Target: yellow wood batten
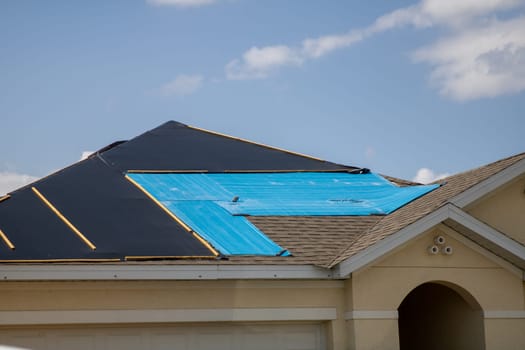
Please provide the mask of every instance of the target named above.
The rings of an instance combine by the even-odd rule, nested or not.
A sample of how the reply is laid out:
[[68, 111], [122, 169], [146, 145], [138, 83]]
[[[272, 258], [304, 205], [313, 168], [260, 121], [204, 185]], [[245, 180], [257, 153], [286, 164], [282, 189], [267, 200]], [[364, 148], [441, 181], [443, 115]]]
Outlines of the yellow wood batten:
[[43, 194], [38, 191], [35, 187], [31, 187], [32, 191], [64, 222], [81, 240], [93, 250], [96, 250], [96, 246], [79, 231], [65, 216], [61, 214], [55, 206], [47, 200]]
[[9, 195], [3, 195], [5, 196], [0, 196], [0, 202], [2, 202], [12, 197]]
[[192, 229], [192, 232], [193, 236], [209, 249], [215, 256], [218, 256], [219, 254], [210, 244], [194, 231]]
[[133, 170], [128, 170], [127, 173], [154, 173], [152, 174], [159, 173], [206, 173], [209, 171], [207, 170], [149, 170], [131, 169]]
[[306, 170], [302, 169], [296, 170], [286, 170], [282, 169], [284, 170], [225, 170], [222, 172], [227, 173], [265, 173], [263, 174], [270, 173], [315, 173], [319, 172], [328, 173], [346, 173], [349, 171], [344, 169], [322, 170], [323, 169], [315, 170]]
[[124, 260], [133, 261], [155, 260], [167, 260], [188, 259], [206, 259], [211, 260], [211, 259], [215, 260], [217, 258], [214, 256], [126, 256]]
[[220, 255], [214, 248], [199, 235], [174, 214], [147, 191], [138, 183], [131, 178], [125, 174], [125, 178], [129, 181], [140, 190], [167, 214], [174, 220], [178, 223], [186, 230], [191, 233], [216, 256]]
[[308, 155], [296, 152], [291, 151], [276, 147], [267, 145], [265, 144], [252, 141], [246, 139], [240, 138], [210, 130], [200, 128], [188, 125], [189, 128], [196, 130], [201, 131], [212, 134], [225, 137], [232, 139], [257, 145], [267, 148], [284, 152], [290, 154], [308, 158], [311, 159], [323, 162], [327, 162], [325, 160]]
[[14, 250], [15, 250], [15, 246], [14, 245], [9, 239], [5, 233], [0, 229], [0, 237], [8, 247], [9, 249]]

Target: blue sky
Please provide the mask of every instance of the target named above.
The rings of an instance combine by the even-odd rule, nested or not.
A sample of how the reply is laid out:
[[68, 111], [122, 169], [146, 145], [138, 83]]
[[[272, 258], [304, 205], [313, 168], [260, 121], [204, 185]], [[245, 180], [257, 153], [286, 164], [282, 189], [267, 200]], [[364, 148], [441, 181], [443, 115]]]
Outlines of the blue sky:
[[187, 0], [57, 1], [3, 0], [0, 5], [0, 194], [79, 160], [83, 152], [96, 150], [116, 140], [129, 139], [170, 119], [350, 165], [368, 167], [377, 172], [412, 180], [421, 168], [427, 168], [426, 179], [467, 170], [525, 150], [525, 0], [431, 0], [415, 1]]

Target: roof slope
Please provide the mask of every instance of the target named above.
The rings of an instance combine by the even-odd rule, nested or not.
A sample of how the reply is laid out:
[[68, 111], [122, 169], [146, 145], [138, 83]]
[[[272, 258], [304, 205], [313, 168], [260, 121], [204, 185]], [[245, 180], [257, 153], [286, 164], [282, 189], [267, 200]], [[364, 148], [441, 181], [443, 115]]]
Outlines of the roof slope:
[[108, 164], [121, 171], [139, 170], [158, 171], [182, 171], [203, 170], [211, 172], [248, 171], [336, 171], [352, 170], [357, 168], [333, 163], [307, 156], [267, 146], [193, 127], [173, 121], [169, 121], [158, 127], [123, 143], [99, 153]]
[[116, 261], [135, 258], [190, 257], [215, 258], [217, 253], [190, 231], [163, 211], [141, 191], [124, 178], [126, 171], [137, 169], [152, 171], [190, 171], [197, 170], [213, 172], [232, 171], [351, 171], [357, 168], [344, 166], [218, 134], [193, 128], [180, 123], [170, 121], [129, 141], [115, 143], [102, 149], [86, 159], [11, 193], [8, 199], [0, 202], [0, 229], [16, 248], [12, 250], [0, 240], [0, 261], [53, 261], [57, 260]]
[[[248, 220], [276, 243], [291, 252], [294, 256], [233, 256], [226, 260], [216, 260], [216, 253], [182, 223], [169, 216], [152, 198], [128, 181], [125, 176], [129, 170], [138, 170], [149, 172], [316, 172], [359, 172], [359, 168], [341, 165], [191, 127], [175, 122], [168, 122], [129, 141], [115, 143], [101, 150], [84, 160], [12, 193], [9, 199], [0, 201], [0, 228], [17, 248], [12, 250], [0, 240], [0, 261], [51, 261], [80, 260], [89, 262], [130, 263], [134, 260], [163, 260], [147, 264], [270, 264], [283, 265], [306, 264], [324, 267], [332, 267], [382, 240], [448, 203], [450, 199], [525, 158], [524, 153], [441, 180], [442, 186], [385, 216], [260, 216], [247, 216]], [[95, 250], [83, 241], [65, 222], [64, 217], [95, 246]], [[414, 186], [413, 182], [388, 178], [399, 186]], [[167, 262], [164, 258], [179, 258]]]
[[293, 252], [294, 259], [295, 263], [306, 263], [324, 267], [328, 267], [342, 247], [348, 245], [360, 236], [363, 232], [372, 227], [380, 220], [381, 216], [341, 216], [337, 217], [329, 216], [303, 217], [285, 217], [281, 216], [273, 217], [263, 217], [249, 217], [249, 220], [265, 233], [273, 240], [277, 243]]
[[[17, 249], [11, 250], [0, 246], [0, 260], [107, 259], [123, 259], [127, 256], [191, 256], [216, 257], [213, 253], [203, 245], [176, 222], [166, 215], [138, 189], [128, 183], [121, 173], [111, 168], [95, 157], [83, 161], [12, 193], [11, 197], [0, 204], [0, 228], [9, 238]], [[79, 231], [97, 248], [93, 250], [76, 237], [74, 232], [33, 191], [32, 186], [40, 193]]]
[[439, 181], [443, 185], [424, 196], [417, 199], [389, 215], [384, 217], [373, 226], [364, 232], [356, 239], [343, 249], [342, 249], [329, 266], [334, 266], [343, 261], [414, 222], [444, 205], [452, 198], [523, 159], [525, 159], [525, 153], [521, 153], [507, 158], [502, 159], [484, 166], [448, 177]]

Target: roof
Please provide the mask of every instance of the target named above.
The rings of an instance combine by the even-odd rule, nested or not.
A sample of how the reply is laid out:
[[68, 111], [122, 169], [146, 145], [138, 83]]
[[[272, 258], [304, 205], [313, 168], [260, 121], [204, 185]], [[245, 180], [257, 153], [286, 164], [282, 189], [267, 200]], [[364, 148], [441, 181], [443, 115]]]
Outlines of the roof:
[[[149, 264], [234, 265], [312, 265], [329, 268], [355, 256], [445, 205], [454, 197], [470, 189], [525, 158], [524, 153], [441, 180], [438, 188], [423, 192], [383, 215], [334, 214], [316, 215], [291, 212], [277, 216], [275, 210], [234, 214], [259, 231], [278, 247], [277, 251], [286, 250], [292, 253], [279, 256], [244, 254], [227, 257], [206, 238], [198, 234], [179, 217], [191, 221], [177, 210], [171, 211], [153, 191], [132, 184], [129, 178], [138, 173], [152, 175], [149, 179], [160, 180], [159, 174], [210, 173], [232, 174], [236, 182], [241, 174], [285, 174], [289, 173], [322, 174], [367, 174], [369, 170], [334, 163], [173, 122], [168, 122], [129, 141], [118, 142], [103, 148], [88, 158], [9, 194], [4, 200], [0, 199], [0, 232], [5, 244], [0, 244], [0, 260], [6, 262], [81, 262], [109, 264], [132, 264], [136, 261]], [[384, 176], [393, 186], [413, 191], [420, 185], [409, 181]], [[13, 244], [16, 249], [9, 249], [9, 243]], [[193, 214], [198, 220], [199, 210]], [[196, 198], [183, 198], [192, 201]]]
[[118, 142], [103, 148], [85, 160], [81, 161], [11, 193], [0, 204], [0, 228], [5, 245], [0, 245], [0, 260], [24, 262], [53, 261], [116, 261], [155, 258], [194, 258], [215, 259], [219, 253], [183, 224], [159, 209], [158, 205], [125, 178], [127, 172], [139, 169], [145, 172], [167, 171], [242, 172], [267, 171], [361, 171], [357, 168], [341, 165], [211, 132], [170, 121], [129, 141]]
[[390, 215], [384, 217], [373, 226], [368, 229], [341, 251], [331, 264], [333, 266], [365, 249], [370, 246], [411, 224], [446, 204], [452, 198], [518, 162], [525, 159], [525, 153], [521, 153], [507, 158], [502, 159], [490, 164], [445, 178], [438, 181], [443, 184], [437, 189], [399, 209]]
[[358, 168], [334, 163], [293, 152], [272, 147], [210, 131], [190, 126], [174, 121], [169, 121], [145, 133], [126, 142], [118, 143], [102, 152], [98, 152], [91, 157], [100, 157], [111, 167], [121, 172], [137, 170], [154, 171], [206, 171], [210, 172], [267, 171], [340, 171], [357, 170]]

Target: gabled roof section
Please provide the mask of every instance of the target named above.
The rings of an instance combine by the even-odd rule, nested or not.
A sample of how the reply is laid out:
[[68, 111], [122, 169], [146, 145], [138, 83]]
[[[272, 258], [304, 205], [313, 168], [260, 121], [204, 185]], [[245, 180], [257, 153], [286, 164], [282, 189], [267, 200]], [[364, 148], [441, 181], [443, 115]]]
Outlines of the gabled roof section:
[[130, 140], [98, 153], [109, 165], [123, 172], [136, 170], [141, 171], [202, 171], [217, 172], [240, 171], [341, 171], [355, 170], [359, 168], [341, 165], [304, 155], [205, 130], [193, 127], [174, 121], [170, 121]]
[[[506, 169], [510, 169], [514, 166], [525, 162], [525, 153], [521, 153], [472, 170], [451, 176], [439, 181], [443, 184], [437, 189], [424, 196], [419, 198], [398, 210], [390, 215], [384, 217], [373, 226], [364, 232], [355, 240], [339, 252], [338, 256], [333, 260], [330, 266], [334, 266], [359, 254], [364, 253], [370, 248], [381, 241], [428, 217], [430, 222], [434, 222], [430, 217], [435, 214], [437, 221], [448, 219], [450, 215], [446, 214], [439, 214], [437, 210], [447, 205], [455, 205], [451, 201], [471, 189], [478, 187], [483, 187], [485, 183], [493, 181], [493, 178], [499, 173], [503, 174]], [[446, 209], [443, 213], [448, 213]]]

